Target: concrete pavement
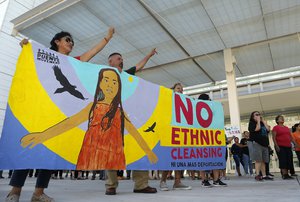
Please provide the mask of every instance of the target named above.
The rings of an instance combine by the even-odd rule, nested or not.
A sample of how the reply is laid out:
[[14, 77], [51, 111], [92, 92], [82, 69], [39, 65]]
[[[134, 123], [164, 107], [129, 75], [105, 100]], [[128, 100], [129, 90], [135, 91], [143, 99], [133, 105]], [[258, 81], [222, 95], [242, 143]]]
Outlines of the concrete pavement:
[[[119, 186], [117, 190], [117, 195], [113, 196], [107, 196], [104, 194], [105, 190], [105, 181], [99, 180], [70, 180], [70, 178], [62, 180], [51, 180], [49, 186], [45, 193], [54, 198], [55, 198], [56, 202], [83, 202], [87, 201], [92, 202], [112, 201], [117, 202], [139, 202], [143, 201], [156, 202], [161, 201], [165, 202], [172, 201], [172, 202], [187, 201], [191, 202], [196, 201], [220, 201], [225, 202], [244, 201], [256, 201], [281, 202], [286, 201], [295, 202], [300, 200], [300, 187], [296, 179], [294, 180], [283, 180], [278, 176], [276, 176], [274, 181], [255, 182], [254, 178], [230, 176], [230, 180], [224, 180], [228, 185], [228, 187], [201, 188], [201, 180], [192, 180], [187, 176], [182, 182], [193, 187], [193, 190], [183, 190], [159, 191], [159, 180], [149, 180], [151, 186], [158, 188], [158, 193], [154, 194], [139, 194], [133, 193], [133, 182], [130, 180], [123, 180], [119, 181]], [[35, 184], [35, 178], [28, 178], [21, 194], [20, 202], [25, 202], [30, 200]], [[9, 178], [0, 179], [0, 201], [3, 201], [10, 189], [9, 182]], [[171, 188], [173, 182], [172, 180], [168, 180], [167, 183]], [[8, 173], [3, 173], [6, 178]]]

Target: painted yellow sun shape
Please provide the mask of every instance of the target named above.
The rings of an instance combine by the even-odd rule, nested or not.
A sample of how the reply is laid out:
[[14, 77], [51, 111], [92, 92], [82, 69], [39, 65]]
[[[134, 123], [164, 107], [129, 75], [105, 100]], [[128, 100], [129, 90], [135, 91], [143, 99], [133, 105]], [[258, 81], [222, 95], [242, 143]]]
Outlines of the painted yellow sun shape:
[[131, 75], [129, 78], [128, 76], [128, 81], [131, 82], [133, 82], [133, 77]]

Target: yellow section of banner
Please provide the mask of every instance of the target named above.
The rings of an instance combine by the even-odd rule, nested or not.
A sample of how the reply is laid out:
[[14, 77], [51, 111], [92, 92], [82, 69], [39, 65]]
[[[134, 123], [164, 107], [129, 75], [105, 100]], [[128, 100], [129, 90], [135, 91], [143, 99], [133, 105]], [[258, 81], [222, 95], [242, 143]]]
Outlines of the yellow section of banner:
[[[8, 102], [14, 115], [22, 124], [28, 132], [39, 132], [44, 130], [67, 118], [52, 101], [38, 79], [33, 56], [33, 52], [31, 44], [26, 44], [23, 48], [22, 52], [18, 60], [15, 75], [13, 80]], [[85, 132], [79, 128], [75, 128], [64, 133], [43, 143], [46, 147], [71, 163], [76, 164], [78, 156], [82, 143]]]
[[[171, 133], [171, 129], [170, 125], [172, 116], [172, 105], [169, 104], [172, 103], [172, 90], [168, 89], [164, 87], [160, 87], [160, 90], [156, 107], [151, 116], [147, 121], [142, 127], [138, 129], [139, 132], [145, 140], [151, 149], [155, 146], [164, 135]], [[124, 144], [125, 148], [124, 148], [126, 156], [126, 164], [130, 164], [146, 155], [143, 150], [139, 146], [135, 140], [131, 135], [127, 134], [124, 139]], [[151, 128], [155, 122], [155, 126], [152, 132], [144, 132]]]
[[185, 147], [214, 146], [225, 146], [226, 144], [224, 132], [224, 130], [202, 129], [204, 128], [186, 128], [182, 127], [172, 126], [171, 131], [161, 138], [161, 146]]

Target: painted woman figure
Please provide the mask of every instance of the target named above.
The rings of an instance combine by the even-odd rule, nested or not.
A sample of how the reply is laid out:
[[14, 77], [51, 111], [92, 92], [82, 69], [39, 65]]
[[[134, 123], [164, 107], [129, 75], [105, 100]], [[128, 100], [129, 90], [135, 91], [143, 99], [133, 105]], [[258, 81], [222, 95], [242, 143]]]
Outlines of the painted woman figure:
[[[47, 188], [53, 171], [45, 169], [40, 169], [37, 178], [34, 192], [32, 196], [31, 201], [43, 201], [54, 202], [54, 199], [50, 197], [44, 193], [44, 189]], [[9, 184], [13, 187], [12, 188], [6, 198], [4, 202], [18, 202], [27, 176], [30, 169], [24, 169], [22, 170], [14, 170], [12, 177]], [[74, 47], [74, 41], [71, 34], [63, 31], [56, 34], [52, 39], [50, 43], [51, 46], [50, 49], [64, 55], [69, 55]], [[83, 62], [87, 62], [91, 59], [104, 48], [113, 36], [114, 32], [114, 28], [110, 27], [108, 31], [106, 36], [99, 42], [89, 50], [82, 54], [75, 58]], [[21, 48], [28, 43], [28, 39], [24, 39], [20, 43]]]
[[125, 169], [126, 167], [124, 150], [123, 149], [123, 142], [124, 128], [132, 135], [148, 157], [150, 163], [154, 163], [158, 160], [156, 155], [151, 150], [145, 141], [131, 122], [126, 114], [123, 110], [121, 99], [121, 81], [119, 75], [115, 70], [106, 68], [100, 71], [96, 90], [94, 98], [94, 101], [89, 104], [82, 110], [76, 114], [51, 127], [40, 133], [32, 133], [25, 136], [21, 139], [21, 145], [24, 147], [30, 146], [31, 148], [38, 144], [43, 142], [67, 131], [75, 127], [88, 120], [88, 129], [86, 132], [78, 159], [76, 169], [83, 170], [93, 170], [108, 169], [112, 170]]

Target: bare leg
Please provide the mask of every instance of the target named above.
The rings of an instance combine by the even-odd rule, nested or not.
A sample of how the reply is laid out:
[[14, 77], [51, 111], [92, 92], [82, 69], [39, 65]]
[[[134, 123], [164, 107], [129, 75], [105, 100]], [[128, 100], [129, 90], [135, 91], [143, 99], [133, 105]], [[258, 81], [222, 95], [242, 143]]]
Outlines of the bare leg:
[[176, 170], [175, 173], [175, 178], [174, 185], [177, 185], [181, 183], [181, 172], [178, 170]]
[[161, 183], [162, 182], [166, 182], [168, 173], [170, 171], [162, 171]]
[[43, 194], [44, 192], [44, 188], [35, 188], [34, 194], [37, 196], [39, 196]]
[[12, 187], [12, 188], [9, 195], [15, 195], [13, 194], [20, 195], [21, 194], [22, 188], [23, 187]]

